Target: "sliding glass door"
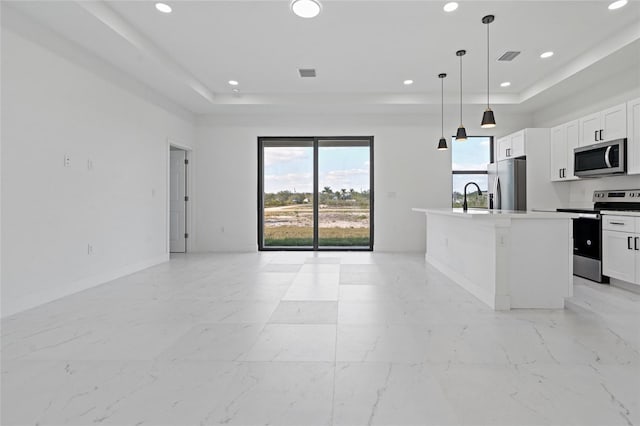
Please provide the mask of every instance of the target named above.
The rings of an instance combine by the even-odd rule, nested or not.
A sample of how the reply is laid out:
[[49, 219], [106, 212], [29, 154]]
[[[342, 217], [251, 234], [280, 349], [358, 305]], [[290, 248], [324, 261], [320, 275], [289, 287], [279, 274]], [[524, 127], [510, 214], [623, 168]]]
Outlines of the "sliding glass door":
[[312, 140], [265, 140], [262, 145], [262, 195], [261, 212], [263, 228], [262, 242], [264, 247], [285, 247], [314, 248], [314, 199], [313, 195], [314, 179], [314, 148]]
[[259, 138], [258, 203], [259, 207], [258, 240], [260, 250], [329, 250], [334, 249], [369, 250], [373, 249], [373, 176], [372, 172], [373, 156], [373, 137], [343, 137], [339, 138]]

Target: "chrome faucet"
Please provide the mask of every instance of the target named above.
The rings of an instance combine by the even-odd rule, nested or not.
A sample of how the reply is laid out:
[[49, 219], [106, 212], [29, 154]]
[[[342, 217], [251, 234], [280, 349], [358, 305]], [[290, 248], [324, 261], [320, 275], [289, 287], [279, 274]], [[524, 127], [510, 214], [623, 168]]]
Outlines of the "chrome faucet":
[[481, 189], [479, 187], [475, 182], [470, 182], [466, 184], [464, 188], [464, 196], [463, 207], [463, 211], [467, 211], [468, 210], [467, 197], [467, 187], [470, 185], [475, 185], [478, 190], [478, 195], [482, 195]]

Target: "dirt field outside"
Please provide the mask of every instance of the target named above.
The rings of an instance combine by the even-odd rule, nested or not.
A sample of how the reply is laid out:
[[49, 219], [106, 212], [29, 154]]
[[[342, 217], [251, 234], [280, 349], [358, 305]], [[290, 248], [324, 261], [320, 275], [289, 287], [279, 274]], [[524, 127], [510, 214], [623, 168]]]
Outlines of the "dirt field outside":
[[[369, 246], [369, 222], [370, 216], [368, 208], [345, 206], [336, 207], [332, 206], [319, 205], [319, 245], [330, 246]], [[266, 246], [309, 246], [313, 244], [313, 207], [308, 204], [264, 208], [264, 237]]]

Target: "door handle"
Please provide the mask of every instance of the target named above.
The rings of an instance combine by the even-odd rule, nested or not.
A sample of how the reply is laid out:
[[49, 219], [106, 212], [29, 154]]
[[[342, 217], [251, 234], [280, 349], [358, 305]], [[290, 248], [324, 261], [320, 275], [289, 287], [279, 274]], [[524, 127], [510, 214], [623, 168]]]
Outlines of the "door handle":
[[598, 136], [597, 138], [598, 131], [596, 131], [598, 130], [594, 131], [594, 141], [598, 141]]
[[563, 170], [562, 172], [563, 176], [561, 177], [566, 178], [566, 168], [561, 169]]
[[559, 178], [562, 178], [562, 170], [560, 167], [559, 172]]
[[635, 237], [634, 240], [634, 247], [636, 251], [640, 251], [639, 243], [640, 239], [640, 237]]
[[610, 167], [611, 169], [610, 154], [610, 153], [612, 146], [608, 146], [605, 152], [604, 161], [605, 159], [605, 163], [609, 169]]
[[628, 245], [628, 250], [632, 250], [631, 243], [633, 237], [629, 236], [627, 239]]
[[603, 130], [601, 129], [599, 132], [599, 140], [601, 141], [603, 140], [602, 135]]

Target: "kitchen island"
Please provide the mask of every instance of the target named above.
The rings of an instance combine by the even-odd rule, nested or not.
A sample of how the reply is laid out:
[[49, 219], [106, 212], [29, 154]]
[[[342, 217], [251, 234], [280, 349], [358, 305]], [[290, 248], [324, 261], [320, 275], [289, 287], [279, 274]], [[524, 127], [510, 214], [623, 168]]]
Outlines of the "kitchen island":
[[412, 210], [426, 214], [427, 228], [426, 261], [495, 310], [508, 310], [512, 308], [532, 308], [559, 309], [564, 307], [564, 299], [573, 295], [572, 217], [577, 215], [554, 212], [529, 212], [477, 209], [471, 209], [465, 212], [460, 209], [429, 209], [416, 208]]

